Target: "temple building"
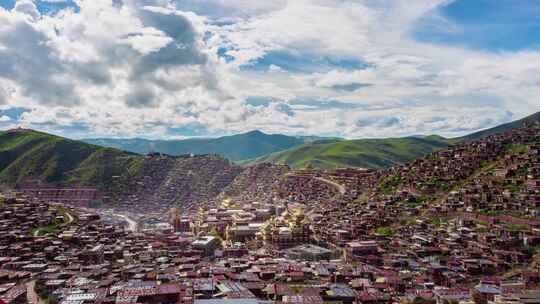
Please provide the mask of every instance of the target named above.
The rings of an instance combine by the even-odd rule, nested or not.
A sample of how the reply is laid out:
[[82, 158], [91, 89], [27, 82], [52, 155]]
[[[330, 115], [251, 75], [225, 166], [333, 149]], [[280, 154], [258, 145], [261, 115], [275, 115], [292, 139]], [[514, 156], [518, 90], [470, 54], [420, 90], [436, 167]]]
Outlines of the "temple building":
[[292, 213], [287, 210], [279, 217], [273, 217], [262, 226], [260, 232], [260, 237], [265, 246], [281, 249], [292, 247], [300, 244], [309, 243], [311, 240], [312, 233], [309, 220], [306, 218], [302, 209], [298, 208]]
[[168, 214], [170, 224], [175, 232], [189, 232], [190, 230], [190, 222], [188, 219], [182, 218], [181, 214], [178, 208], [171, 208]]
[[233, 221], [231, 225], [227, 226], [226, 233], [226, 240], [234, 242], [245, 242], [256, 238], [256, 236], [260, 229], [263, 224], [255, 222], [256, 217], [253, 213], [242, 211], [233, 215]]

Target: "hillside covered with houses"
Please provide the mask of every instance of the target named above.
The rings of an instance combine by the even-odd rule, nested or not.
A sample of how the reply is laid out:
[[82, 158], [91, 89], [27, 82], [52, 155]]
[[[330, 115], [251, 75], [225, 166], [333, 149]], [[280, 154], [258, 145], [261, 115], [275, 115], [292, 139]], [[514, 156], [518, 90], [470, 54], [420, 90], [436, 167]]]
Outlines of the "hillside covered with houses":
[[39, 188], [41, 184], [29, 184], [19, 189], [5, 189], [0, 207], [0, 297], [6, 304], [39, 298], [62, 303], [378, 303], [416, 303], [507, 304], [540, 302], [540, 124], [533, 123], [448, 147], [404, 164], [384, 170], [349, 168], [330, 170], [305, 169], [296, 170], [284, 165], [260, 164], [242, 169], [216, 156], [170, 158], [162, 155], [149, 155], [130, 179], [119, 181], [121, 204], [96, 209], [84, 201], [99, 194], [89, 189], [67, 189]]

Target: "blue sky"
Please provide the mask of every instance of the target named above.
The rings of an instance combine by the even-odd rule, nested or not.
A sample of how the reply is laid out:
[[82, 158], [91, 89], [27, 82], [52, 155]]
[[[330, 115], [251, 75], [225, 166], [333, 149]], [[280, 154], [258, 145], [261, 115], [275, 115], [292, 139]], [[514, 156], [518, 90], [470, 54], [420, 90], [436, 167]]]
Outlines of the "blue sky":
[[384, 1], [362, 0], [279, 0], [269, 1], [219, 0], [106, 0], [66, 1], [0, 0], [0, 129], [23, 126], [72, 137], [129, 137], [166, 138], [225, 135], [258, 129], [270, 133], [341, 136], [349, 138], [390, 137], [435, 133], [445, 136], [457, 136], [520, 118], [539, 110], [540, 104], [540, 0], [398, 0]]
[[367, 64], [357, 59], [351, 58], [335, 58], [323, 57], [316, 55], [304, 54], [286, 51], [272, 51], [252, 62], [241, 67], [245, 70], [265, 71], [271, 68], [271, 66], [277, 66], [288, 72], [295, 73], [307, 73], [314, 72], [329, 71], [336, 68], [346, 70], [354, 70], [366, 68]]
[[458, 0], [442, 6], [437, 11], [448, 23], [442, 22], [429, 14], [419, 21], [413, 35], [417, 40], [451, 45], [463, 46], [492, 52], [509, 51], [517, 51], [531, 49], [538, 49], [540, 45], [540, 1], [510, 0]]
[[[69, 0], [64, 1], [58, 0], [60, 1], [34, 1], [35, 5], [40, 12], [44, 14], [50, 14], [55, 13], [62, 9], [70, 7], [76, 10], [79, 8], [73, 1]], [[10, 10], [14, 7], [17, 0], [0, 0], [0, 6]]]

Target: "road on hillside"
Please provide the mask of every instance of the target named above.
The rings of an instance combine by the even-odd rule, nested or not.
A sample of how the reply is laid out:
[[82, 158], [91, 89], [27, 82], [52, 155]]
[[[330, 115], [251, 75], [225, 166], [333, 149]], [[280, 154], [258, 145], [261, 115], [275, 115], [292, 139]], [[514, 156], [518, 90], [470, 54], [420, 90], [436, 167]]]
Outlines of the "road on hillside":
[[316, 177], [315, 179], [328, 184], [336, 188], [341, 195], [344, 195], [346, 192], [346, 190], [344, 186], [337, 183], [333, 181], [320, 177]]
[[68, 218], [67, 224], [71, 224], [74, 220], [74, 218], [70, 213], [66, 212], [65, 214]]
[[[66, 222], [64, 223], [68, 224], [71, 224], [74, 220], [74, 218], [70, 213], [66, 212], [65, 214], [67, 217], [68, 218]], [[39, 236], [39, 232], [40, 233], [42, 229], [36, 229], [33, 233], [33, 235], [34, 237]]]
[[[343, 195], [346, 193], [346, 188], [342, 185], [330, 180], [320, 177], [313, 177], [313, 179], [315, 179], [327, 184], [337, 189], [340, 194]], [[295, 176], [294, 172], [290, 172], [292, 173], [288, 173], [284, 176]]]

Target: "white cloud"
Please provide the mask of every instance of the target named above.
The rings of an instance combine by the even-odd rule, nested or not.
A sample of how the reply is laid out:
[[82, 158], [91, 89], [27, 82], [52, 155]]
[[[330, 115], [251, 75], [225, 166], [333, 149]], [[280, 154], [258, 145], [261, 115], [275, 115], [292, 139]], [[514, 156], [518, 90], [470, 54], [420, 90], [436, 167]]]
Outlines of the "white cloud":
[[[197, 129], [206, 134], [232, 133], [254, 129], [285, 133], [338, 135], [350, 137], [374, 137], [437, 133], [445, 135], [456, 135], [523, 116], [537, 110], [540, 104], [535, 98], [540, 92], [540, 53], [535, 51], [496, 54], [417, 42], [409, 35], [418, 19], [428, 14], [443, 18], [432, 11], [447, 0], [382, 0], [292, 0], [268, 1], [224, 0], [181, 1], [127, 0], [121, 5], [114, 5], [112, 0], [77, 1], [80, 10], [66, 9], [51, 15], [40, 15], [32, 1], [20, 0], [11, 12], [0, 8], [0, 104], [33, 108], [22, 116], [21, 123], [33, 127], [68, 129], [83, 125], [88, 135], [144, 136], [163, 137], [178, 135], [169, 129]], [[244, 69], [267, 55], [277, 52], [291, 54], [292, 58], [267, 62], [264, 69]], [[315, 71], [290, 72], [287, 59], [315, 65]], [[350, 67], [326, 63], [324, 69], [316, 70], [318, 62], [337, 62], [341, 60], [364, 63], [364, 67]], [[249, 96], [270, 97], [268, 105], [253, 106], [245, 103]], [[219, 58], [218, 51], [226, 53], [227, 58]]]
[[40, 14], [32, 0], [17, 0], [12, 11], [26, 15], [32, 18], [32, 19], [36, 19], [40, 17]]
[[260, 1], [244, 0], [183, 0], [175, 2], [177, 7], [182, 10], [194, 11], [199, 14], [203, 14], [212, 18], [215, 18], [221, 21], [233, 21], [241, 19], [264, 14], [281, 9], [287, 4], [287, 0]]
[[173, 42], [172, 38], [167, 36], [162, 32], [154, 28], [144, 28], [138, 33], [134, 33], [128, 34], [128, 36], [120, 39], [120, 43], [125, 43], [144, 55], [154, 52], [158, 51], [162, 48]]
[[360, 47], [364, 46], [368, 43], [366, 35], [372, 17], [369, 11], [365, 6], [345, 1], [320, 1], [298, 0], [288, 2], [283, 8], [257, 18], [249, 18], [231, 25], [215, 27], [214, 29], [222, 39], [215, 42], [221, 45], [228, 45], [233, 49], [226, 53], [234, 57], [237, 65], [246, 64], [263, 56], [269, 51], [278, 50], [303, 51], [308, 54], [317, 55], [331, 54], [333, 56], [356, 56]]

